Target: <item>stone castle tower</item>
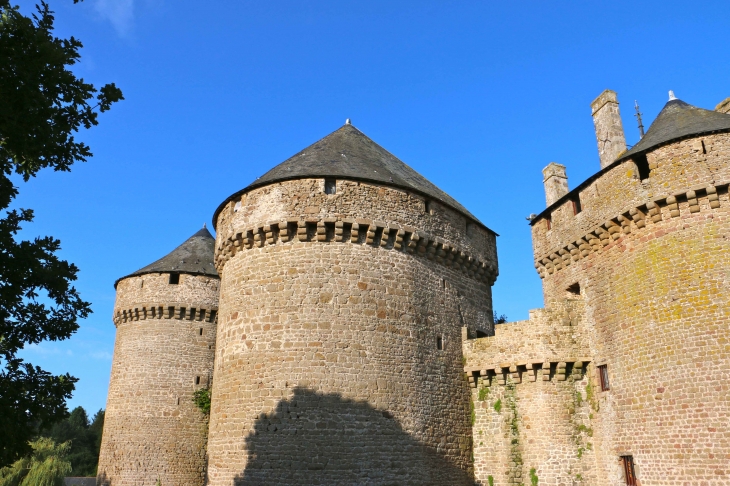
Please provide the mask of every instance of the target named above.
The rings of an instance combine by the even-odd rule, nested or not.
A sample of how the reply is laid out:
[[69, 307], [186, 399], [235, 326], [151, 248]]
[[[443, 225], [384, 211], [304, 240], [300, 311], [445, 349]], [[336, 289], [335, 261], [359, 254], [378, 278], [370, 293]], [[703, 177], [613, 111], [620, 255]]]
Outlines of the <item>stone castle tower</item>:
[[193, 403], [192, 396], [196, 389], [208, 386], [212, 374], [220, 280], [213, 264], [214, 239], [205, 227], [165, 257], [115, 282], [117, 294], [114, 310], [114, 321], [117, 331], [99, 465], [98, 484], [111, 486], [154, 485], [158, 478], [163, 485], [194, 485], [203, 483], [206, 463], [207, 419]]
[[[215, 240], [203, 229], [165, 258], [118, 281], [114, 318], [117, 335], [99, 471], [99, 485], [197, 485], [328, 484], [498, 485], [527, 484], [603, 485], [730, 484], [730, 211], [730, 115], [725, 101], [713, 112], [671, 98], [639, 143], [627, 150], [615, 92], [606, 90], [591, 104], [601, 169], [570, 191], [565, 166], [551, 162], [543, 171], [547, 209], [530, 217], [535, 265], [543, 283], [545, 308], [530, 311], [530, 320], [493, 325], [491, 288], [497, 276], [496, 236], [461, 205], [348, 123], [225, 200], [214, 213]], [[191, 403], [194, 390], [211, 389], [212, 405], [209, 420]]]
[[220, 311], [208, 448], [210, 485], [287, 484], [472, 484], [468, 387], [463, 379], [462, 332], [486, 335], [493, 333], [491, 291], [497, 269], [495, 235], [462, 206], [348, 123], [328, 136], [285, 161], [222, 203], [216, 211], [216, 264], [221, 277]]
[[527, 483], [534, 475], [541, 484], [605, 485], [730, 484], [730, 476], [730, 266], [730, 114], [696, 108], [672, 96], [640, 142], [626, 151], [615, 92], [605, 91], [592, 105], [602, 169], [569, 192], [564, 165], [551, 164], [544, 170], [547, 208], [530, 220], [536, 269], [542, 279], [546, 309], [531, 311], [529, 321], [498, 325], [494, 336], [464, 342], [467, 370], [477, 413], [474, 429], [476, 478], [480, 484], [493, 484]]

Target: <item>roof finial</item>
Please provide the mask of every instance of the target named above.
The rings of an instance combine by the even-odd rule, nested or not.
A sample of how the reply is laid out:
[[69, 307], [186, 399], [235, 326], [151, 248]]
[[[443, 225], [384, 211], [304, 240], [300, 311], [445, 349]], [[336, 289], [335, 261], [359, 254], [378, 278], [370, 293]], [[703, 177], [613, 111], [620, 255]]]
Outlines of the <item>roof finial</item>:
[[204, 221], [203, 229], [206, 229], [206, 224]]
[[674, 90], [669, 90], [669, 101], [675, 100], [677, 99], [673, 91]]
[[644, 127], [643, 125], [640, 110], [638, 103], [639, 102], [635, 100], [635, 106], [636, 114], [633, 116], [636, 116], [638, 121], [638, 126], [640, 133], [640, 138], [643, 138], [644, 134]]
[[345, 122], [345, 125], [351, 125], [351, 119], [347, 118]]

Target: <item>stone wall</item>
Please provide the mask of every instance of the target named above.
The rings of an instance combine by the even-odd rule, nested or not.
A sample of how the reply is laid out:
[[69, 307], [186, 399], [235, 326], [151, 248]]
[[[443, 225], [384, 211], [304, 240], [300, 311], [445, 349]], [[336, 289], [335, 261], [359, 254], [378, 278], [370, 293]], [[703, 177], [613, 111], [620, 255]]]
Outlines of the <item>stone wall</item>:
[[256, 189], [229, 204], [218, 216], [216, 257], [222, 284], [209, 443], [209, 485], [249, 484], [470, 484], [472, 471], [468, 387], [462, 376], [461, 326], [469, 326], [471, 333], [492, 334], [491, 284], [496, 276], [495, 234], [433, 201], [427, 207], [422, 197], [388, 187], [337, 180], [337, 194], [325, 194], [323, 180], [311, 179], [284, 182]]
[[210, 385], [213, 364], [219, 279], [204, 276], [180, 275], [179, 285], [169, 285], [169, 275], [156, 273], [126, 278], [118, 282], [114, 318], [117, 330], [98, 473], [98, 484], [111, 486], [152, 485], [159, 479], [163, 485], [180, 486], [200, 485], [204, 483], [206, 462], [207, 418], [192, 401], [193, 391]]
[[595, 484], [596, 477], [593, 426], [597, 405], [591, 378], [592, 365], [590, 357], [583, 356], [587, 348], [584, 321], [584, 307], [581, 297], [551, 302], [547, 309], [532, 310], [528, 321], [496, 325], [494, 336], [464, 341], [465, 370], [472, 389], [474, 457], [475, 478], [478, 485], [531, 484], [531, 476], [536, 477], [540, 485], [579, 484]]
[[534, 221], [533, 238], [536, 266], [541, 277], [546, 301], [563, 298], [571, 288], [579, 287], [586, 304], [585, 333], [588, 342], [586, 352], [595, 365], [607, 365], [611, 389], [595, 393], [600, 410], [593, 422], [597, 485], [621, 485], [620, 455], [633, 455], [641, 485], [694, 484], [720, 485], [730, 483], [730, 470], [727, 466], [730, 449], [730, 347], [730, 204], [727, 189], [730, 178], [730, 136], [724, 133], [687, 139], [660, 147], [646, 155], [650, 176], [643, 181], [636, 177], [630, 160], [610, 170], [579, 192], [584, 210], [576, 216], [564, 206], [553, 211], [550, 231], [542, 221]]

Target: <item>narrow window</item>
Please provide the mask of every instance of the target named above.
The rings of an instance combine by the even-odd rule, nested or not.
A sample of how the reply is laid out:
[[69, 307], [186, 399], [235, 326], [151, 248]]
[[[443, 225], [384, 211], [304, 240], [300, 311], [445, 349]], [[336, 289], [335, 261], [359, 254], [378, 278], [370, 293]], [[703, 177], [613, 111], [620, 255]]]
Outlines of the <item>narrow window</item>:
[[582, 208], [579, 195], [577, 195], [572, 199], [572, 203], [574, 215], [576, 215], [582, 211]]
[[169, 284], [174, 285], [180, 284], [179, 283], [180, 276], [179, 273], [170, 273], [169, 278]]
[[637, 486], [637, 481], [635, 473], [633, 456], [621, 456], [620, 459], [623, 469], [624, 473], [625, 483], [628, 486]]
[[195, 379], [195, 385], [199, 385], [200, 383], [200, 378], [201, 378], [200, 376], [196, 376]]
[[650, 170], [647, 158], [645, 154], [636, 154], [632, 159], [637, 167], [639, 174], [639, 178], [642, 180], [648, 179], [650, 175]]
[[546, 222], [546, 226], [548, 231], [550, 231], [552, 226], [551, 221], [551, 215], [549, 215], [545, 217]]
[[203, 334], [203, 328], [199, 328], [199, 335], [202, 336]]
[[599, 375], [601, 387], [601, 391], [606, 391], [610, 389], [610, 385], [609, 380], [607, 369], [607, 365], [601, 365], [597, 367]]
[[329, 195], [337, 193], [336, 192], [336, 179], [331, 178], [327, 178], [324, 182], [325, 193]]
[[442, 350], [444, 349], [443, 342], [443, 337], [441, 336], [437, 336], [436, 342], [437, 348], [437, 350]]
[[433, 214], [433, 210], [432, 205], [430, 200], [425, 200], [424, 205], [424, 209], [427, 214]]
[[580, 287], [579, 283], [575, 283], [571, 285], [566, 289], [568, 292], [577, 296], [580, 296]]

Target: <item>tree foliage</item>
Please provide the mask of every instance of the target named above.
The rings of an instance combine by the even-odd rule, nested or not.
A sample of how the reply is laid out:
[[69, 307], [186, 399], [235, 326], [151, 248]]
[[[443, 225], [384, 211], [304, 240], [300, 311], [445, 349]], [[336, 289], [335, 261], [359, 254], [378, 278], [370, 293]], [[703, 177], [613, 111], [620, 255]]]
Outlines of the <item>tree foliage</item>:
[[75, 476], [96, 476], [104, 419], [104, 410], [99, 410], [90, 421], [86, 411], [81, 407], [77, 407], [70, 413], [69, 417], [55, 424], [48, 431], [43, 431], [41, 435], [48, 437], [57, 443], [71, 443], [67, 456], [72, 468], [71, 473]]
[[71, 464], [66, 457], [70, 447], [69, 443], [57, 444], [50, 438], [40, 438], [30, 443], [32, 455], [20, 459], [11, 465], [0, 470], [0, 486], [63, 486], [65, 476], [71, 472]]
[[17, 353], [26, 345], [48, 340], [66, 340], [78, 327], [78, 319], [87, 317], [91, 311], [89, 303], [82, 300], [71, 282], [76, 279], [78, 267], [55, 256], [61, 241], [51, 237], [40, 237], [30, 241], [16, 241], [23, 224], [33, 220], [31, 209], [7, 209], [19, 191], [10, 177], [16, 173], [26, 182], [44, 167], [67, 172], [73, 163], [85, 160], [92, 155], [88, 146], [76, 140], [75, 132], [97, 124], [98, 113], [108, 110], [112, 103], [123, 99], [121, 91], [112, 83], [99, 89], [77, 77], [69, 68], [79, 61], [82, 44], [76, 38], [60, 39], [53, 35], [54, 14], [45, 2], [41, 2], [32, 16], [25, 16], [7, 0], [0, 0], [0, 213], [0, 358], [0, 428], [3, 438], [0, 442], [0, 467], [10, 464], [31, 451], [29, 440], [38, 428], [44, 428], [68, 415], [65, 402], [71, 395], [76, 379], [67, 374], [55, 376], [17, 357]]

